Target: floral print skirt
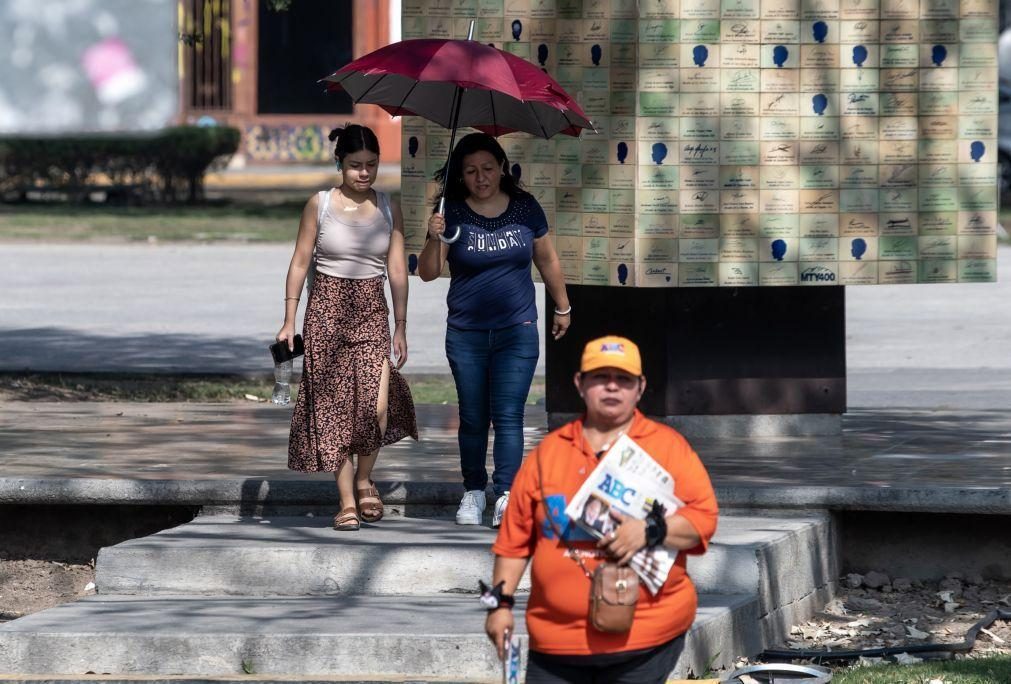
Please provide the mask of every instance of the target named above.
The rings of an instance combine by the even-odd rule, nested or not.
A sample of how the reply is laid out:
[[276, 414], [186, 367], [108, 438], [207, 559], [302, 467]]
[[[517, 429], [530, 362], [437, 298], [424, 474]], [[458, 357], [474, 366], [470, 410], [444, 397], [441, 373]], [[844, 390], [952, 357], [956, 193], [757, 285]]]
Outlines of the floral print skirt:
[[[337, 472], [350, 455], [364, 455], [409, 436], [418, 439], [413, 400], [407, 383], [395, 368], [390, 356], [391, 342], [383, 276], [361, 280], [333, 277], [317, 272], [308, 300], [303, 329], [305, 352], [302, 377], [291, 423], [288, 464], [289, 469], [304, 472]], [[385, 433], [380, 432], [376, 411], [384, 362], [389, 362], [389, 386], [387, 427]]]

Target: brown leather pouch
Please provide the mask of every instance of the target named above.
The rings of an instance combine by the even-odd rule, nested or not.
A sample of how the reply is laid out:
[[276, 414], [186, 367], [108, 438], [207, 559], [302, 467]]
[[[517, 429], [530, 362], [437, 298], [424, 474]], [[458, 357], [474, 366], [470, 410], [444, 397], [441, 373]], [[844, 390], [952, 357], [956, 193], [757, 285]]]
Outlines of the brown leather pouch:
[[629, 631], [633, 623], [636, 606], [639, 595], [639, 580], [632, 568], [619, 566], [613, 563], [600, 563], [593, 573], [590, 597], [590, 623], [596, 630], [609, 633], [621, 633]]

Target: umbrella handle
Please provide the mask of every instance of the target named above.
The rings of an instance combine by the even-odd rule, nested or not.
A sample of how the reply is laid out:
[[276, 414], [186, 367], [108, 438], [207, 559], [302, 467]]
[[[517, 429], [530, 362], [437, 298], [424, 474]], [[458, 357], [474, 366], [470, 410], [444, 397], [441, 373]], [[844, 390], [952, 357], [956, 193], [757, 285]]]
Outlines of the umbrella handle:
[[439, 239], [446, 244], [452, 244], [459, 240], [463, 231], [460, 225], [455, 226], [456, 230], [452, 236], [447, 238], [443, 235], [439, 235]]
[[[457, 224], [455, 233], [450, 237], [448, 238], [441, 234], [439, 235], [439, 239], [446, 244], [454, 244], [461, 236], [462, 231], [461, 227]], [[439, 208], [437, 213], [444, 216], [445, 214], [445, 197], [443, 196], [440, 200]]]

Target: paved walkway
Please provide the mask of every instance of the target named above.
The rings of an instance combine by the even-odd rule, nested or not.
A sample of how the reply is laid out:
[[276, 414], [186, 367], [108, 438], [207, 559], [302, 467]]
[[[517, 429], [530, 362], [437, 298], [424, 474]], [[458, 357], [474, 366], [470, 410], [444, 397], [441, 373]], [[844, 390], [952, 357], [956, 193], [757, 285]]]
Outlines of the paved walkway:
[[[270, 372], [265, 348], [281, 324], [283, 279], [291, 254], [291, 245], [103, 244], [50, 244], [9, 243], [0, 245], [7, 267], [0, 272], [0, 349], [0, 370], [244, 372]], [[907, 285], [847, 288], [846, 344], [849, 406], [908, 406], [983, 409], [1011, 404], [1011, 246], [999, 247], [998, 283], [971, 285]], [[447, 279], [426, 283], [412, 278], [408, 331], [410, 350], [407, 373], [449, 372], [444, 353]], [[929, 392], [945, 393], [941, 403], [930, 403]], [[575, 312], [575, 322], [593, 312]]]
[[[320, 479], [286, 470], [286, 449], [290, 409], [263, 404], [10, 403], [0, 413], [0, 478], [87, 478], [149, 480], [202, 480], [256, 478], [276, 480]], [[865, 409], [846, 414], [841, 437], [702, 439], [692, 440], [718, 486], [773, 488], [785, 491], [806, 487], [915, 488], [959, 490], [968, 488], [1001, 489], [1011, 495], [1011, 415], [1006, 411], [971, 411], [896, 409]], [[383, 450], [375, 473], [378, 481], [459, 482], [455, 406], [420, 406], [417, 413], [423, 429], [421, 442], [406, 440]], [[527, 445], [532, 448], [546, 431], [546, 417], [541, 407], [531, 406], [527, 413]]]
[[[922, 506], [930, 510], [930, 491], [972, 488], [1011, 493], [1011, 417], [995, 408], [1011, 405], [1011, 247], [1000, 246], [998, 284], [847, 287], [847, 351], [849, 407], [842, 436], [835, 438], [745, 439], [694, 442], [718, 486], [774, 489], [784, 497], [805, 487], [823, 488], [796, 500], [811, 501], [851, 485], [864, 494], [919, 486]], [[280, 287], [291, 250], [288, 245], [57, 245], [3, 244], [4, 257], [11, 266], [0, 275], [5, 297], [0, 303], [0, 370], [262, 372], [269, 369], [265, 348], [277, 328], [281, 309]], [[8, 402], [0, 413], [0, 478], [112, 478], [120, 481], [269, 479], [290, 482], [306, 478], [285, 469], [288, 410], [256, 404], [49, 404]], [[425, 427], [422, 443], [401, 443], [385, 451], [378, 466], [377, 480], [458, 483], [453, 407], [422, 407], [419, 418]], [[443, 350], [446, 280], [425, 284], [412, 279], [409, 372], [448, 372]], [[534, 408], [528, 418], [530, 445], [544, 433], [544, 413]]]

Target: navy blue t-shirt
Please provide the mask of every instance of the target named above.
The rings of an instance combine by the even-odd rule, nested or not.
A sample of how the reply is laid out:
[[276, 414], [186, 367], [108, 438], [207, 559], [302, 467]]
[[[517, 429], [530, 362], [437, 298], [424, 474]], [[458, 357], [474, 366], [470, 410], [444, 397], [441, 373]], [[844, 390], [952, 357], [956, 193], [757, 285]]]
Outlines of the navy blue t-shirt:
[[457, 329], [474, 330], [498, 329], [536, 319], [535, 291], [531, 271], [534, 239], [544, 235], [548, 232], [547, 220], [543, 210], [534, 197], [528, 193], [523, 192], [511, 198], [505, 213], [495, 218], [486, 218], [476, 213], [463, 201], [447, 201], [445, 213], [447, 234], [452, 235], [458, 225], [462, 232], [459, 240], [450, 245], [447, 259], [452, 277], [447, 299], [449, 312], [448, 325]]

